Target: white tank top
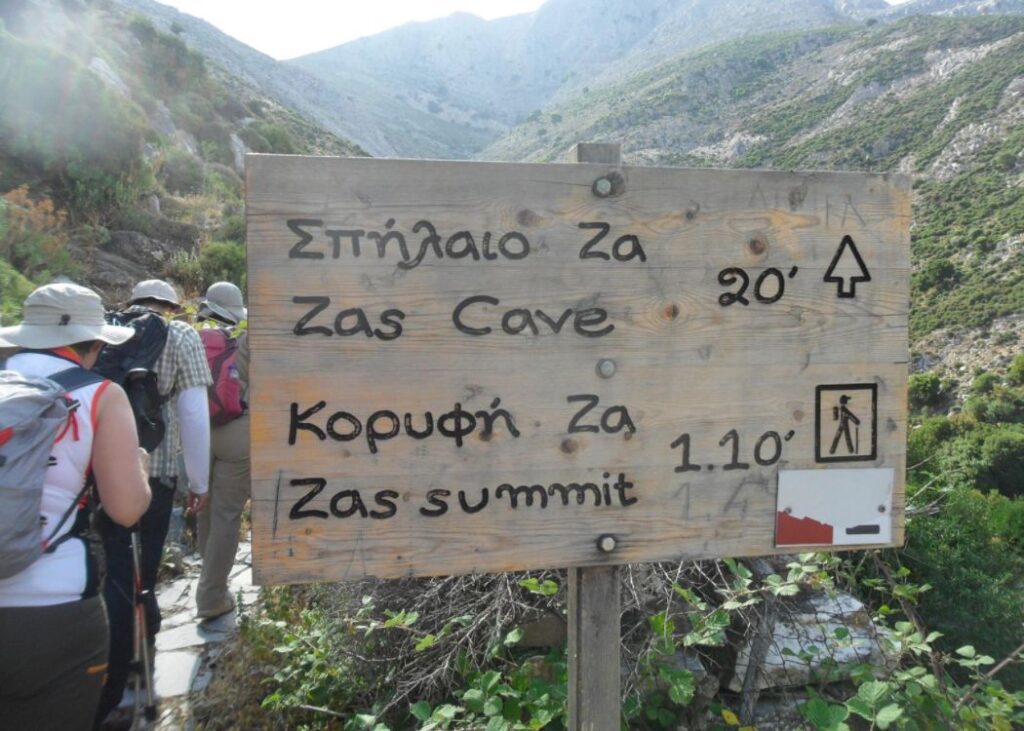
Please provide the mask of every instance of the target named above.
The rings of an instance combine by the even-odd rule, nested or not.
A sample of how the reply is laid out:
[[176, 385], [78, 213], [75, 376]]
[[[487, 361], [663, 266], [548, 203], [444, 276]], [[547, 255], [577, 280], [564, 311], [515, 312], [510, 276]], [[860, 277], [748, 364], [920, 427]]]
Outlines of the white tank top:
[[[70, 531], [75, 517], [73, 512], [52, 540], [49, 536], [81, 492], [90, 466], [97, 404], [102, 393], [111, 383], [105, 381], [73, 390], [69, 395], [80, 404], [74, 413], [73, 422], [54, 446], [46, 475], [41, 505], [44, 538], [53, 542]], [[45, 553], [28, 567], [16, 575], [0, 580], [0, 607], [48, 606], [81, 600], [88, 591], [94, 590], [95, 579], [87, 546], [82, 538], [64, 540], [52, 553]], [[45, 353], [28, 352], [16, 354], [7, 361], [6, 368], [26, 376], [47, 377], [70, 367], [75, 364], [63, 358]]]

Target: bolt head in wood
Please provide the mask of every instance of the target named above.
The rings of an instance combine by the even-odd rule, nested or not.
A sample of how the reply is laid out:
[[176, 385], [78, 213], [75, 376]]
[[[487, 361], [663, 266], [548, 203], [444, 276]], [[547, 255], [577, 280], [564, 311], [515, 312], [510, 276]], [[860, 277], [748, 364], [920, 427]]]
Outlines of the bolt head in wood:
[[878, 508], [878, 512], [881, 513], [885, 513], [886, 511], [886, 506], [884, 505], [879, 505]]
[[608, 177], [603, 177], [597, 179], [594, 183], [592, 188], [595, 195], [599, 197], [607, 197], [612, 193], [613, 187], [612, 181]]
[[605, 534], [599, 537], [597, 543], [599, 550], [605, 553], [610, 553], [615, 549], [617, 544], [616, 540], [613, 536]]
[[605, 378], [609, 378], [613, 376], [617, 369], [616, 363], [610, 359], [599, 359], [597, 366], [597, 372], [600, 377]]

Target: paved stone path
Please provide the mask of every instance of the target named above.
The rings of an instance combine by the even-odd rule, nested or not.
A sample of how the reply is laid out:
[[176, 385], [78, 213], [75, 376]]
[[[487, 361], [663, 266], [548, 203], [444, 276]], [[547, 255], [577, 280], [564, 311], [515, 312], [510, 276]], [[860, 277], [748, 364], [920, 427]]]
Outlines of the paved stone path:
[[[185, 572], [178, 579], [158, 585], [157, 594], [163, 617], [161, 631], [157, 634], [154, 670], [154, 684], [158, 705], [158, 719], [151, 728], [161, 731], [191, 731], [195, 726], [192, 710], [194, 700], [203, 693], [213, 676], [213, 665], [223, 649], [223, 643], [237, 632], [237, 611], [255, 603], [259, 588], [252, 586], [251, 565], [251, 543], [242, 542], [239, 548], [229, 582], [231, 594], [240, 602], [236, 611], [215, 619], [202, 622], [196, 618], [195, 594], [201, 563], [197, 555], [184, 557]], [[127, 690], [121, 708], [131, 708], [134, 702], [132, 691]]]

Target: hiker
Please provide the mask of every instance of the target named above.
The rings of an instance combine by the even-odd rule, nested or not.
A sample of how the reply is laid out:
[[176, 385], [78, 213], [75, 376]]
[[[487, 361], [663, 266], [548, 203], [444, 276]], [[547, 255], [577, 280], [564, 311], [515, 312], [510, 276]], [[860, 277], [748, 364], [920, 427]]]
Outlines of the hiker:
[[196, 597], [198, 618], [213, 619], [234, 610], [235, 602], [228, 588], [228, 580], [238, 546], [241, 515], [250, 492], [249, 421], [246, 404], [249, 354], [247, 333], [243, 330], [236, 338], [231, 335], [248, 317], [239, 288], [230, 282], [218, 282], [210, 286], [198, 312], [196, 319], [217, 325], [200, 331], [214, 380], [211, 390], [211, 447], [212, 457], [209, 508], [197, 517], [198, 545], [203, 561]]
[[[108, 624], [99, 589], [95, 558], [83, 533], [86, 523], [84, 500], [90, 464], [104, 514], [119, 526], [133, 526], [149, 505], [150, 495], [137, 441], [134, 417], [126, 395], [118, 385], [89, 372], [105, 344], [120, 344], [132, 336], [132, 329], [106, 325], [100, 296], [87, 288], [72, 284], [50, 284], [34, 290], [24, 302], [24, 320], [21, 325], [0, 328], [0, 348], [15, 347], [22, 349], [8, 359], [4, 378], [17, 378], [23, 395], [27, 386], [56, 382], [51, 392], [61, 397], [61, 423], [44, 436], [52, 447], [43, 452], [39, 513], [32, 504], [33, 532], [41, 531], [47, 548], [32, 563], [0, 580], [0, 726], [13, 729], [89, 729], [100, 697], [108, 653]], [[29, 488], [22, 469], [14, 476], [14, 465], [26, 458], [30, 444], [18, 436], [41, 428], [58, 402], [50, 401], [47, 411], [36, 410], [31, 421], [12, 424], [5, 419], [15, 419], [13, 391], [0, 384], [0, 478], [10, 477], [15, 484], [0, 480], [5, 488]], [[5, 492], [0, 525], [8, 527], [14, 510], [13, 493]], [[0, 536], [0, 564], [8, 565], [8, 535]], [[37, 535], [28, 534], [33, 546], [43, 547]], [[4, 453], [4, 444], [20, 451]]]
[[[151, 454], [149, 481], [153, 496], [151, 504], [140, 522], [142, 588], [146, 598], [146, 624], [149, 643], [153, 646], [161, 621], [155, 587], [177, 486], [179, 452], [183, 452], [185, 469], [189, 483], [188, 510], [200, 515], [206, 505], [209, 473], [209, 427], [207, 388], [212, 382], [203, 347], [198, 334], [188, 323], [172, 320], [166, 323], [166, 340], [152, 368], [160, 400], [162, 421], [153, 430], [149, 419], [136, 419], [140, 435], [147, 432], [144, 441], [155, 441], [164, 432]], [[114, 525], [104, 539], [108, 565], [104, 592], [110, 625], [110, 653], [108, 675], [96, 720], [99, 724], [120, 702], [128, 676], [132, 651], [132, 575], [131, 532]], [[147, 280], [136, 285], [132, 291], [128, 309], [119, 316], [131, 323], [152, 313], [166, 319], [181, 310], [177, 293], [171, 285], [161, 280]]]

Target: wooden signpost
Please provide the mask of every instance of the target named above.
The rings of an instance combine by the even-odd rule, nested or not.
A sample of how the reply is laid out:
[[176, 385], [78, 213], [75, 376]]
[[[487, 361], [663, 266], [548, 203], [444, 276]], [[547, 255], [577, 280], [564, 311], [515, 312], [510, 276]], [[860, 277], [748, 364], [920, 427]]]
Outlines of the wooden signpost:
[[[905, 458], [910, 196], [902, 176], [622, 167], [613, 149], [581, 147], [575, 156], [587, 164], [503, 164], [252, 155], [248, 158], [247, 203], [251, 347], [254, 573], [262, 584], [505, 571], [793, 552], [797, 547], [882, 546], [902, 543]], [[587, 588], [606, 597], [615, 570], [570, 572], [570, 618], [587, 616]], [[604, 629], [569, 641], [618, 645], [616, 608], [613, 637]], [[575, 728], [617, 728], [617, 718], [584, 722], [576, 709]]]

